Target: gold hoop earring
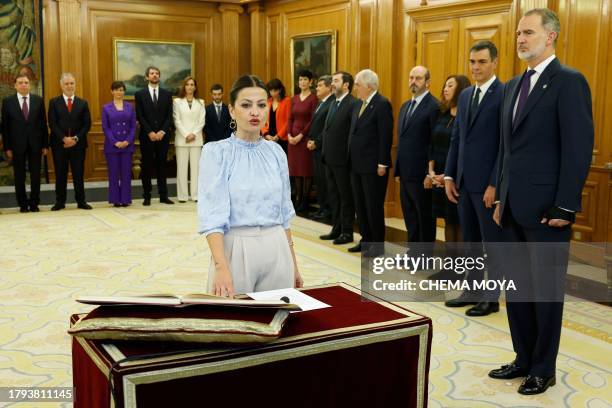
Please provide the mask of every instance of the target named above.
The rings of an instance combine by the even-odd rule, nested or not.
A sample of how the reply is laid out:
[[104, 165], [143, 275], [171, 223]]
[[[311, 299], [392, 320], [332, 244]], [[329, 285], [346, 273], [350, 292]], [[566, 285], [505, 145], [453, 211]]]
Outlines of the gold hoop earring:
[[229, 125], [232, 130], [236, 130], [237, 125], [235, 119], [231, 119], [230, 123]]

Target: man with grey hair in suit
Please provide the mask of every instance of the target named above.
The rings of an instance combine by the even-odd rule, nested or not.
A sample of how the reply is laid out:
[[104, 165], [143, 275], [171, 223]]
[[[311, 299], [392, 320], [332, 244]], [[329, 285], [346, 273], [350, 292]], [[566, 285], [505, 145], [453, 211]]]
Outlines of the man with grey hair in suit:
[[[356, 103], [353, 112], [349, 137], [349, 153], [351, 173], [351, 181], [358, 223], [362, 239], [356, 246], [349, 248], [350, 253], [362, 251], [364, 256], [378, 256], [383, 254], [385, 233], [384, 204], [391, 160], [390, 152], [393, 138], [393, 120], [392, 107], [388, 99], [378, 92], [379, 84], [378, 75], [370, 69], [366, 69], [359, 72], [355, 77], [355, 92], [360, 101]], [[370, 247], [366, 248], [367, 243]]]

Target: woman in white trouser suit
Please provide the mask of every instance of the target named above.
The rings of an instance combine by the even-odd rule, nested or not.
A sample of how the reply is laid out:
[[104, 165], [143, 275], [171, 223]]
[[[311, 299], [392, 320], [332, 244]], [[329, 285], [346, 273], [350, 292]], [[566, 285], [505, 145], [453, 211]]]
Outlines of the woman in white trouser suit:
[[[190, 196], [192, 200], [197, 201], [198, 193], [198, 185], [199, 163], [203, 141], [203, 129], [205, 122], [205, 109], [204, 100], [197, 97], [197, 83], [193, 77], [189, 76], [183, 82], [178, 98], [174, 99], [173, 114], [174, 122], [176, 130], [175, 135], [175, 146], [177, 165], [177, 194], [179, 202], [186, 202]], [[190, 184], [188, 190], [188, 166], [190, 175]]]

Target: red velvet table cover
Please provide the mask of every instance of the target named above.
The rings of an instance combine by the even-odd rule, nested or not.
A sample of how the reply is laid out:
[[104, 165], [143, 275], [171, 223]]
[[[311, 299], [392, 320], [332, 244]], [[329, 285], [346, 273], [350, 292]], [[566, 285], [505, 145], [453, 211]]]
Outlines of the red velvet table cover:
[[[351, 286], [342, 283], [303, 289], [305, 293], [333, 307], [292, 314], [279, 339], [264, 345], [247, 346], [144, 342], [110, 342], [72, 338], [73, 385], [76, 389], [74, 408], [143, 407], [239, 406], [262, 407], [426, 407], [432, 328], [430, 319], [364, 293]], [[115, 399], [111, 395], [108, 378], [111, 367]], [[72, 315], [71, 324], [78, 320], [79, 315]]]

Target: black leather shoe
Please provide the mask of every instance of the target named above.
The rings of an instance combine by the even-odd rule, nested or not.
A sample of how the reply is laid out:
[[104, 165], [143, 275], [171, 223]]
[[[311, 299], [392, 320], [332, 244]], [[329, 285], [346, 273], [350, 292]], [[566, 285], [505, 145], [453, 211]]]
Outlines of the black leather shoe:
[[150, 206], [151, 204], [150, 198], [144, 198], [143, 201], [143, 206]]
[[482, 316], [486, 316], [492, 313], [499, 311], [499, 302], [491, 302], [483, 301], [478, 303], [474, 306], [470, 308], [466, 311], [466, 315], [475, 317]]
[[337, 239], [340, 235], [340, 233], [338, 233], [330, 232], [329, 234], [325, 234], [320, 236], [319, 238], [322, 240], [333, 240]]
[[527, 370], [523, 368], [518, 366], [515, 361], [511, 362], [511, 363], [504, 365], [497, 369], [491, 370], [488, 374], [489, 378], [500, 379], [512, 379], [527, 376], [528, 374]]
[[85, 202], [80, 202], [82, 203], [78, 203], [77, 208], [87, 210], [91, 210], [92, 208], [89, 204]]
[[348, 252], [354, 253], [361, 252], [362, 250], [361, 242], [355, 245], [355, 246], [348, 248]]
[[113, 206], [116, 207], [120, 207], [123, 205], [119, 203], [114, 203]]
[[475, 305], [479, 302], [476, 296], [468, 293], [469, 292], [463, 292], [458, 298], [450, 300], [445, 302], [445, 307], [462, 307], [470, 305]]
[[57, 211], [61, 210], [65, 208], [65, 205], [63, 204], [55, 203], [51, 209], [51, 211]]
[[546, 391], [550, 387], [556, 384], [556, 376], [547, 377], [543, 377], [528, 375], [523, 381], [518, 390], [519, 393], [525, 395], [533, 395], [542, 393]]
[[20, 207], [20, 212], [23, 213], [28, 213], [29, 211], [28, 207], [26, 206], [22, 206], [24, 207]]
[[31, 212], [38, 212], [40, 211], [38, 206], [36, 205], [30, 205], [29, 210]]
[[167, 198], [160, 198], [160, 203], [169, 204], [174, 204], [174, 202]]
[[333, 240], [333, 244], [336, 245], [340, 245], [348, 243], [353, 242], [353, 238], [352, 234], [344, 233], [340, 234], [336, 239]]

